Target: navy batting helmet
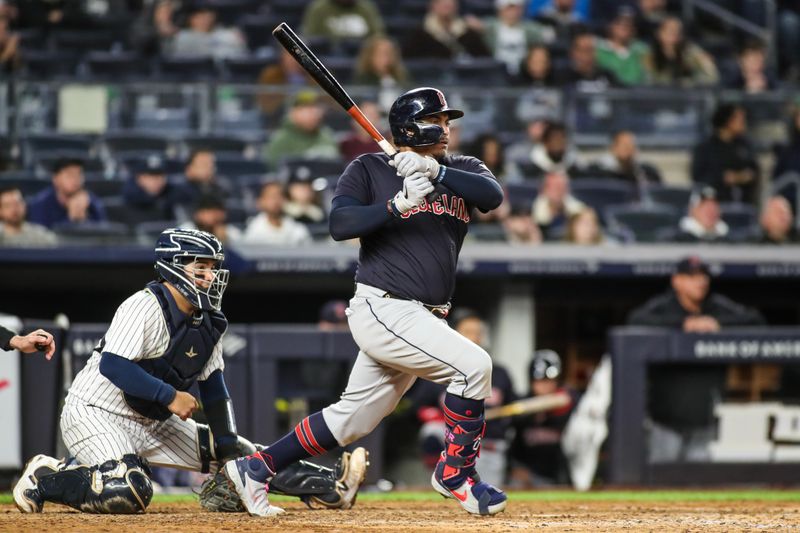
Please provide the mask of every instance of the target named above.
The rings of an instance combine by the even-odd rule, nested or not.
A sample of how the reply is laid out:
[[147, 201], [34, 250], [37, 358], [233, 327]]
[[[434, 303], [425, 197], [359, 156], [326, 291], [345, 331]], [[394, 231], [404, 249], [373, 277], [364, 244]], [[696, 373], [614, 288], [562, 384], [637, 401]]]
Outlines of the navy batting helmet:
[[447, 113], [450, 119], [457, 119], [464, 115], [463, 111], [449, 108], [443, 93], [437, 89], [428, 87], [423, 87], [411, 90], [400, 96], [392, 105], [389, 114], [389, 122], [394, 142], [397, 146], [409, 146], [413, 147], [433, 145], [437, 143], [443, 134], [443, 130], [439, 125], [421, 123], [417, 121], [424, 117], [440, 113]]
[[[221, 242], [213, 235], [203, 231], [173, 228], [163, 231], [158, 239], [155, 249], [156, 257], [155, 268], [159, 276], [171, 284], [196, 307], [203, 310], [220, 311], [222, 296], [228, 284], [229, 271], [219, 268], [225, 256]], [[215, 262], [210, 270], [211, 278], [202, 275], [208, 273], [205, 267], [194, 268], [187, 272], [186, 266], [197, 261], [199, 259], [209, 259]]]

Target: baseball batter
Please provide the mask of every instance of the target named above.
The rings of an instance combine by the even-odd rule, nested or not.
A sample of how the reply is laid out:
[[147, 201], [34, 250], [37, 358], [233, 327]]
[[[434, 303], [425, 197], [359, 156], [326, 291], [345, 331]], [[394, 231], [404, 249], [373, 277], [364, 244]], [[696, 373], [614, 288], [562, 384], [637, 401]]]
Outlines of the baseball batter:
[[[233, 408], [223, 375], [224, 365], [221, 339], [229, 326], [220, 306], [230, 273], [220, 267], [225, 256], [220, 241], [212, 234], [195, 230], [169, 229], [160, 234], [155, 250], [158, 279], [125, 300], [119, 307], [108, 330], [69, 389], [61, 417], [62, 438], [75, 460], [69, 465], [44, 455], [33, 457], [14, 490], [15, 503], [22, 512], [40, 512], [46, 501], [64, 504], [86, 512], [107, 513], [132, 513], [145, 511], [153, 494], [148, 464], [176, 467], [203, 472], [225, 461], [257, 450], [252, 444], [237, 435]], [[332, 478], [332, 472], [307, 464], [292, 467], [295, 472], [284, 484], [287, 493], [309, 495], [302, 478]], [[363, 478], [363, 465], [343, 469], [360, 479], [348, 479], [349, 486], [335, 506], [349, 506]], [[190, 417], [200, 404], [188, 390], [196, 381], [209, 426], [195, 423]], [[352, 456], [364, 462], [363, 452]]]
[[486, 212], [499, 206], [503, 198], [502, 189], [484, 163], [472, 157], [447, 155], [450, 120], [463, 116], [463, 112], [449, 107], [442, 92], [433, 88], [418, 88], [402, 95], [392, 105], [388, 119], [399, 153], [391, 160], [383, 154], [366, 154], [353, 161], [340, 177], [333, 200], [330, 221], [331, 234], [337, 241], [359, 237], [361, 242], [355, 293], [347, 310], [350, 329], [360, 349], [345, 390], [340, 401], [304, 419], [295, 429], [264, 451], [226, 464], [225, 470], [250, 514], [265, 516], [271, 514], [265, 486], [270, 477], [298, 459], [351, 443], [372, 431], [392, 410], [417, 377], [448, 385], [444, 405], [447, 423], [446, 446], [431, 478], [434, 489], [448, 498], [453, 498], [470, 513], [486, 515], [501, 512], [506, 506], [506, 494], [481, 480], [474, 467], [484, 429], [484, 399], [490, 395], [492, 363], [486, 351], [448, 327], [445, 319], [454, 287], [457, 261], [473, 207]]

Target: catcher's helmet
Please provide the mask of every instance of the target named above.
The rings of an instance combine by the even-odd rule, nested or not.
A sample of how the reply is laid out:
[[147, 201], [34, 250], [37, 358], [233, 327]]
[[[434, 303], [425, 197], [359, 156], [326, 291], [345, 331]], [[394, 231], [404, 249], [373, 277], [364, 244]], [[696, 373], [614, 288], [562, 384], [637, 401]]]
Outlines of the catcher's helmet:
[[[160, 278], [169, 282], [196, 307], [203, 310], [220, 311], [221, 301], [229, 279], [229, 271], [219, 268], [225, 256], [221, 242], [213, 235], [204, 231], [172, 228], [162, 232], [158, 239], [155, 249], [156, 259], [155, 268]], [[187, 273], [185, 266], [198, 259], [212, 259], [215, 263], [211, 270], [212, 276], [210, 281]], [[197, 280], [203, 279], [207, 287], [199, 286]]]
[[529, 375], [530, 379], [556, 379], [561, 375], [562, 367], [561, 359], [555, 351], [548, 349], [542, 349], [534, 352], [529, 368]]
[[411, 90], [397, 98], [391, 107], [389, 114], [389, 123], [394, 142], [398, 146], [426, 146], [436, 144], [443, 134], [443, 129], [437, 125], [416, 122], [421, 118], [440, 113], [447, 113], [450, 119], [457, 119], [464, 115], [463, 111], [449, 108], [443, 93], [437, 89], [428, 87], [423, 87]]

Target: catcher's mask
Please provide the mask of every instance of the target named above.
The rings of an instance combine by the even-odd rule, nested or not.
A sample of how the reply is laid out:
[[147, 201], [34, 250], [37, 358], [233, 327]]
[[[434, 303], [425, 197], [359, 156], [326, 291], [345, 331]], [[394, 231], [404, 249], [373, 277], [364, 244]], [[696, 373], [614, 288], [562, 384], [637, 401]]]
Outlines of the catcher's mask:
[[395, 145], [414, 147], [435, 145], [440, 139], [444, 132], [443, 128], [437, 125], [418, 122], [422, 118], [441, 113], [447, 113], [449, 119], [456, 119], [464, 116], [463, 111], [449, 108], [443, 93], [437, 89], [429, 87], [424, 87], [411, 90], [397, 98], [389, 110], [389, 123]]
[[[160, 278], [169, 282], [198, 309], [210, 311], [220, 311], [222, 298], [228, 283], [229, 271], [219, 268], [225, 257], [221, 242], [214, 235], [202, 231], [173, 228], [166, 230], [160, 235], [155, 248], [156, 257], [155, 268]], [[200, 260], [212, 260], [211, 265]]]

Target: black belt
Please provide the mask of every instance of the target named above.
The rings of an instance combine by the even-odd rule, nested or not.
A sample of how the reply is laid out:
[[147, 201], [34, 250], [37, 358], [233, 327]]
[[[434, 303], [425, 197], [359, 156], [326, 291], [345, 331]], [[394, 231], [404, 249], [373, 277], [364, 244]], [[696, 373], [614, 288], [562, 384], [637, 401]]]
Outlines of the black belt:
[[[451, 306], [450, 302], [444, 305], [437, 306], [427, 304], [420, 302], [423, 307], [425, 308], [438, 318], [444, 319], [448, 316]], [[403, 297], [387, 292], [383, 296], [383, 298], [388, 298], [409, 301], [413, 301], [408, 298]]]

